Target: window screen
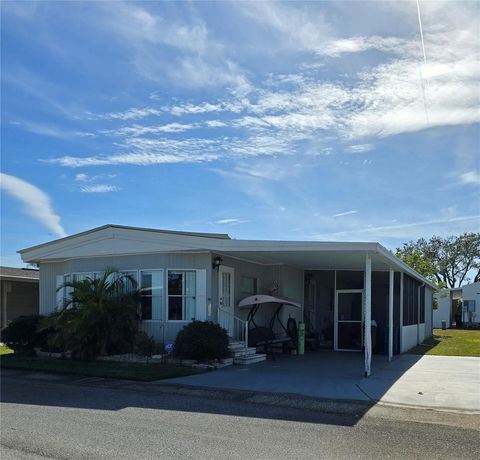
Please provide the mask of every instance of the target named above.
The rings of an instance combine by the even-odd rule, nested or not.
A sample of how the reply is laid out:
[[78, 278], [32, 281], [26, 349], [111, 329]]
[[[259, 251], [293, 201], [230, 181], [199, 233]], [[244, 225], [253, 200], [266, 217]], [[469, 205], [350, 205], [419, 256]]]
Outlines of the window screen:
[[357, 289], [364, 289], [364, 271], [336, 271], [336, 290]]

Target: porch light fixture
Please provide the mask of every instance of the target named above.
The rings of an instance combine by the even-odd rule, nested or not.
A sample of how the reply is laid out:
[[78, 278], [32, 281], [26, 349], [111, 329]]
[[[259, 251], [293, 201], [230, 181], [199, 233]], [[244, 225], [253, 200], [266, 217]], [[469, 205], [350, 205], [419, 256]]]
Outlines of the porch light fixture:
[[223, 260], [220, 256], [216, 256], [213, 260], [212, 265], [212, 269], [216, 269], [218, 272], [219, 267], [223, 261]]

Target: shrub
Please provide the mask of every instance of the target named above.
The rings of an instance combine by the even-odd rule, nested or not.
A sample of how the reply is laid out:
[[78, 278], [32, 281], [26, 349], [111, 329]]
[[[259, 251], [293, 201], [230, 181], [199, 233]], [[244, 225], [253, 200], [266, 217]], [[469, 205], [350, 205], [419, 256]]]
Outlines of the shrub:
[[26, 316], [21, 316], [12, 321], [7, 327], [2, 330], [1, 335], [1, 341], [11, 348], [15, 351], [27, 350], [31, 350], [35, 347], [41, 347], [45, 345], [46, 333], [42, 331], [37, 331], [39, 323], [43, 316], [39, 315], [30, 315]]
[[206, 361], [225, 358], [229, 356], [229, 348], [228, 350], [229, 341], [227, 331], [218, 325], [212, 322], [193, 321], [182, 329], [178, 334], [174, 346], [174, 353], [184, 359], [192, 359], [202, 361]]
[[152, 337], [148, 336], [145, 332], [139, 332], [136, 337], [135, 342], [135, 347], [138, 353], [142, 355], [147, 357], [151, 357], [155, 352], [157, 348], [156, 344]]
[[126, 353], [132, 351], [135, 343], [135, 337], [138, 331], [138, 316], [139, 292], [134, 279], [113, 269], [107, 269], [100, 277], [93, 279], [88, 278], [84, 280], [65, 283], [64, 287], [72, 287], [72, 293], [70, 298], [63, 309], [52, 316], [51, 326], [55, 332], [57, 339], [53, 340], [54, 345], [62, 344], [64, 351], [72, 351], [72, 357], [84, 360], [94, 359], [99, 355]]
[[41, 346], [42, 351], [53, 352], [65, 352], [65, 342], [62, 333], [56, 326], [60, 313], [56, 311], [41, 319], [38, 324], [37, 328], [37, 332], [45, 335], [45, 339]]

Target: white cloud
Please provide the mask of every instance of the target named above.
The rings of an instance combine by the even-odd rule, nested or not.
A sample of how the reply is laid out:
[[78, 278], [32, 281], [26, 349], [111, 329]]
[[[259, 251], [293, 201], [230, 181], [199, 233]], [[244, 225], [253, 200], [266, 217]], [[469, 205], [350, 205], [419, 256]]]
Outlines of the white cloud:
[[[359, 228], [359, 222], [354, 223], [355, 227], [348, 230], [338, 231], [330, 233], [315, 235], [315, 239], [328, 239], [340, 237], [357, 238], [365, 238], [365, 235], [372, 235], [374, 238], [387, 237], [412, 238], [412, 235], [438, 234], [442, 233], [451, 234], [458, 233], [462, 231], [466, 231], [470, 228], [472, 223], [478, 227], [480, 220], [480, 215], [472, 215], [468, 216], [460, 216], [410, 222], [392, 225], [368, 225], [363, 228]], [[445, 227], [446, 231], [441, 231], [441, 227]]]
[[248, 80], [239, 68], [237, 64], [230, 60], [222, 60], [218, 62], [209, 62], [204, 59], [204, 56], [187, 56], [180, 59], [179, 63], [175, 68], [170, 71], [171, 79], [175, 81], [182, 82], [183, 86], [195, 88], [196, 87], [218, 87], [220, 86], [232, 88], [236, 94], [242, 96], [250, 92], [253, 88]]
[[200, 125], [195, 123], [191, 124], [171, 123], [165, 125], [147, 126], [135, 125], [127, 127], [120, 128], [116, 130], [105, 131], [106, 134], [110, 134], [124, 136], [132, 136], [136, 137], [148, 134], [178, 133], [197, 128]]
[[80, 174], [76, 174], [75, 179], [76, 182], [87, 182], [89, 180], [89, 176], [88, 175], [83, 173], [78, 173]]
[[347, 151], [354, 153], [364, 153], [372, 150], [375, 147], [371, 144], [358, 144], [356, 145], [352, 145], [347, 148]]
[[162, 107], [162, 110], [173, 115], [180, 116], [186, 114], [201, 114], [213, 112], [227, 112], [238, 113], [250, 106], [250, 101], [244, 97], [228, 100], [211, 102], [204, 102], [196, 104], [190, 103], [186, 103], [166, 106]]
[[222, 225], [234, 225], [248, 222], [249, 221], [233, 218], [227, 218], [225, 219], [221, 219], [214, 222], [215, 224]]
[[327, 21], [324, 14], [312, 8], [312, 5], [297, 7], [291, 6], [294, 4], [288, 4], [277, 2], [273, 3], [261, 2], [249, 2], [247, 3], [239, 2], [238, 7], [245, 15], [261, 24], [262, 26], [270, 28], [278, 33], [278, 38], [284, 47], [299, 50], [318, 51], [327, 39], [331, 39], [333, 32], [332, 27]]
[[86, 183], [93, 182], [106, 179], [112, 179], [116, 177], [116, 174], [106, 174], [96, 175], [92, 176], [84, 173], [77, 173], [74, 178], [75, 182]]
[[352, 210], [348, 211], [339, 213], [333, 215], [334, 219], [336, 217], [341, 217], [354, 214], [356, 214], [359, 212], [356, 210]]
[[114, 154], [84, 157], [65, 156], [42, 161], [69, 167], [76, 167], [126, 164], [143, 166], [157, 164], [192, 163], [210, 162], [215, 160], [236, 159], [242, 159], [246, 157], [269, 156], [281, 154], [286, 155], [293, 153], [289, 141], [273, 134], [269, 135], [260, 135], [248, 137], [244, 139], [227, 137], [211, 139], [201, 138], [174, 139], [166, 138], [157, 139], [138, 137], [128, 137], [119, 147], [122, 151]]
[[102, 114], [96, 114], [89, 112], [85, 113], [85, 117], [90, 120], [97, 120], [101, 119], [106, 120], [120, 120], [124, 121], [131, 120], [135, 120], [145, 118], [151, 116], [158, 116], [162, 115], [163, 111], [153, 108], [134, 108], [136, 107], [125, 110], [126, 111], [113, 112]]
[[23, 121], [13, 121], [9, 123], [15, 126], [17, 126], [21, 128], [26, 131], [36, 134], [44, 136], [52, 137], [60, 139], [70, 139], [76, 137], [94, 137], [96, 134], [89, 132], [73, 131], [56, 126], [52, 124], [43, 123], [39, 122]]
[[61, 224], [61, 219], [54, 211], [49, 196], [39, 188], [17, 177], [5, 174], [0, 172], [0, 187], [7, 193], [22, 203], [25, 211], [31, 217], [39, 222], [60, 237], [66, 236], [66, 233]]
[[227, 123], [224, 122], [219, 120], [208, 120], [210, 121], [206, 121], [206, 126], [208, 126], [210, 128], [220, 128], [228, 126]]
[[[168, 20], [144, 7], [134, 3], [118, 3], [114, 9], [100, 4], [102, 15], [101, 26], [121, 38], [123, 44], [127, 44], [133, 55], [132, 61], [140, 75], [154, 81], [160, 81], [166, 78], [176, 85], [191, 87], [207, 87], [218, 86], [231, 87], [240, 94], [244, 94], [250, 90], [250, 84], [243, 71], [227, 55], [228, 48], [216, 42], [209, 34], [206, 24], [199, 17], [192, 15], [184, 21], [178, 20]], [[169, 48], [175, 50], [177, 58], [173, 59], [168, 53]]]
[[119, 190], [116, 186], [104, 184], [94, 184], [90, 185], [86, 185], [81, 187], [81, 192], [84, 193], [102, 193], [115, 192]]
[[[480, 81], [480, 66], [478, 62], [478, 14], [472, 6], [462, 4], [462, 8], [452, 9], [449, 3], [439, 2], [434, 6], [422, 3], [425, 37], [428, 59], [427, 65], [421, 65], [422, 57], [419, 46], [418, 23], [413, 21], [411, 35], [406, 38], [376, 36], [340, 38], [336, 37], [334, 29], [325, 25], [325, 14], [313, 8], [299, 7], [275, 3], [264, 3], [254, 8], [244, 8], [245, 13], [257, 21], [289, 37], [288, 45], [319, 55], [338, 57], [346, 53], [357, 53], [372, 49], [383, 51], [394, 57], [381, 64], [371, 66], [358, 76], [360, 80], [350, 79], [348, 85], [334, 84], [336, 91], [343, 90], [344, 98], [338, 98], [330, 104], [324, 104], [323, 98], [312, 97], [310, 104], [318, 107], [307, 115], [326, 113], [333, 119], [333, 129], [346, 138], [357, 139], [364, 137], [385, 137], [434, 127], [474, 123], [480, 121], [480, 95], [478, 88]], [[285, 94], [270, 96], [277, 104], [277, 109], [299, 112], [294, 100], [299, 91], [294, 91], [290, 96]], [[412, 5], [406, 2], [390, 2], [384, 7], [402, 11], [406, 18], [411, 19]], [[420, 72], [420, 65], [426, 88], [426, 104], [429, 115], [425, 114]], [[303, 121], [307, 124], [313, 120], [307, 117]]]
[[316, 54], [333, 57], [338, 57], [343, 54], [356, 53], [362, 52], [373, 49], [390, 53], [399, 53], [406, 47], [411, 45], [407, 40], [390, 37], [385, 38], [377, 36], [365, 37], [360, 36], [346, 39], [338, 39], [329, 41], [316, 49]]
[[105, 24], [112, 31], [127, 39], [135, 45], [146, 44], [158, 45], [162, 44], [171, 46], [175, 48], [197, 52], [202, 52], [206, 50], [209, 44], [208, 31], [205, 24], [201, 20], [196, 20], [195, 23], [185, 23], [168, 21], [158, 15], [151, 13], [148, 9], [136, 4], [124, 4], [119, 4], [114, 9], [107, 7], [104, 9], [108, 16], [105, 16]]
[[460, 178], [462, 183], [467, 184], [480, 185], [480, 173], [476, 171], [470, 171], [461, 175]]
[[[325, 61], [323, 54], [336, 61], [334, 76], [299, 65], [299, 71], [269, 76], [255, 88], [245, 79], [235, 63], [227, 58], [218, 61], [224, 50], [222, 46], [212, 40], [205, 24], [197, 18], [190, 18], [190, 23], [166, 24], [163, 18], [138, 5], [124, 4], [114, 14], [118, 22], [109, 26], [118, 34], [132, 39], [134, 47], [169, 45], [178, 49], [179, 56], [170, 72], [181, 72], [174, 78], [179, 81], [189, 73], [192, 85], [234, 86], [237, 92], [227, 91], [223, 100], [185, 101], [174, 100], [160, 107], [133, 107], [126, 110], [102, 114], [86, 114], [91, 120], [130, 121], [154, 116], [179, 117], [178, 122], [147, 125], [117, 126], [99, 131], [98, 135], [121, 136], [114, 154], [87, 156], [64, 156], [48, 161], [70, 167], [94, 165], [129, 164], [146, 165], [172, 163], [193, 163], [229, 159], [241, 160], [262, 156], [323, 155], [336, 152], [331, 146], [336, 141], [344, 151], [355, 153], [368, 152], [374, 148], [375, 139], [438, 127], [471, 124], [480, 121], [480, 66], [476, 57], [478, 49], [474, 16], [456, 11], [451, 14], [447, 6], [426, 7], [424, 18], [425, 40], [428, 57], [427, 65], [423, 65], [416, 23], [411, 31], [407, 22], [401, 37], [364, 36], [358, 33], [342, 37], [326, 22], [325, 15], [312, 5], [261, 4], [238, 5], [245, 15], [278, 32], [286, 44], [309, 55], [308, 61], [313, 65], [316, 60]], [[382, 51], [382, 56], [362, 60], [362, 65], [345, 65], [346, 53], [358, 53], [373, 49]], [[172, 136], [176, 133], [195, 132], [195, 136], [203, 136], [200, 128], [215, 128], [215, 132], [203, 137]], [[425, 102], [420, 77], [420, 66], [425, 80]], [[216, 56], [213, 60], [204, 56], [208, 52]], [[165, 65], [165, 61], [151, 59], [160, 65]], [[403, 7], [391, 7], [403, 13]], [[345, 66], [349, 73], [341, 73]], [[470, 175], [462, 181], [471, 181]]]

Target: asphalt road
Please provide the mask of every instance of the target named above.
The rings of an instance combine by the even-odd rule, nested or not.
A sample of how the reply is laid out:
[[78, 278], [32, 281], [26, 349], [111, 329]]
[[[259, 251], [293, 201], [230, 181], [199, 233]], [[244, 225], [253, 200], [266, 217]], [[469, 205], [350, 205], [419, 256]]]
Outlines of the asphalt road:
[[396, 418], [393, 412], [388, 418], [369, 415], [343, 415], [327, 414], [317, 411], [272, 406], [241, 401], [158, 392], [96, 386], [88, 386], [88, 380], [65, 383], [13, 375], [2, 377], [1, 430], [1, 460], [46, 458], [91, 459], [99, 458], [162, 459], [254, 459], [420, 458], [452, 459], [477, 458], [480, 450], [480, 436], [478, 431], [448, 424], [448, 414], [442, 414], [442, 424], [412, 422]]

